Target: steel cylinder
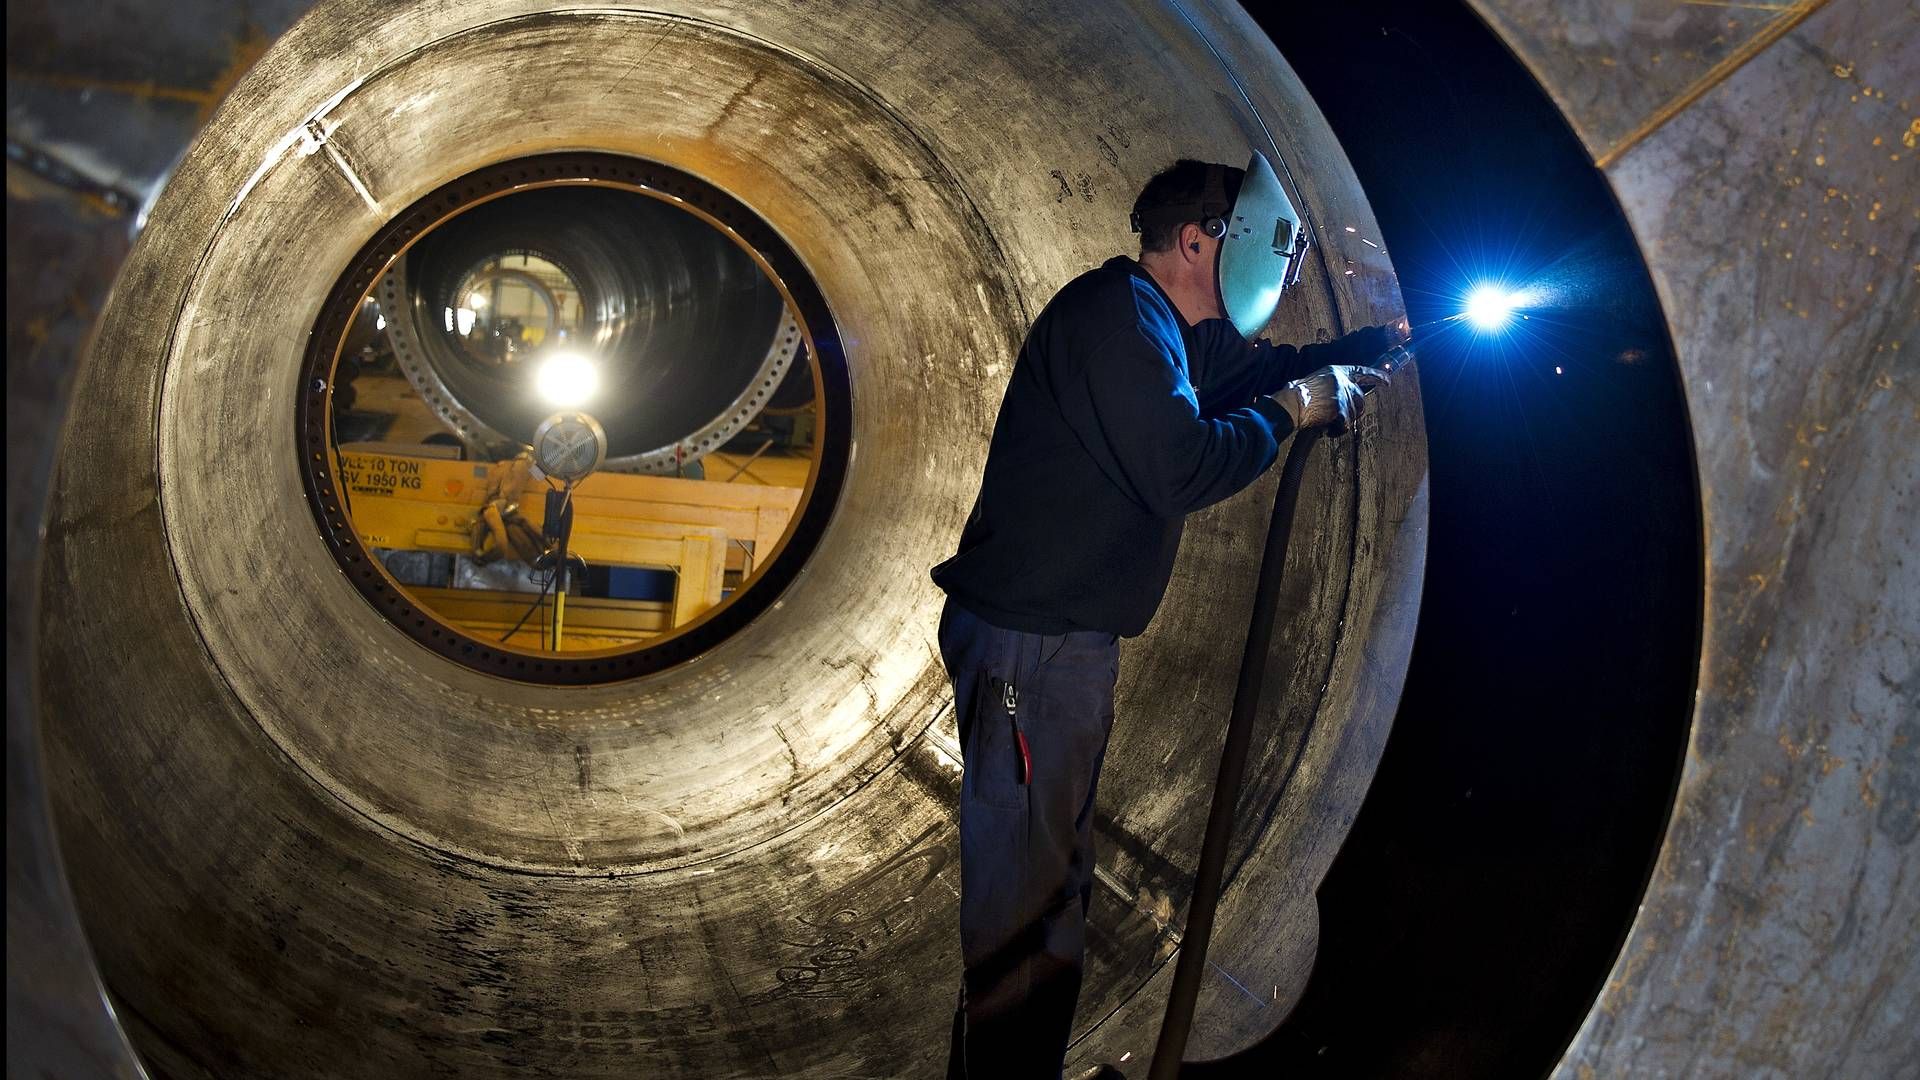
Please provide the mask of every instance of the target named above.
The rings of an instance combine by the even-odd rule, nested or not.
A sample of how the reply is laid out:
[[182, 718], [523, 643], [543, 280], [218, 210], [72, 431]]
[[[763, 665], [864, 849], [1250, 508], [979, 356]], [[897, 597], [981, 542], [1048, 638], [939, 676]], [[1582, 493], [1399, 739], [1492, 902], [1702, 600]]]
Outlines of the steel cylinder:
[[[657, 5], [646, 10], [469, 0], [431, 7], [319, 3], [267, 50], [212, 117], [157, 200], [100, 322], [54, 475], [38, 629], [49, 773], [78, 909], [135, 1045], [167, 1075], [921, 1075], [938, 1071], [957, 985], [956, 750], [928, 568], [950, 553], [970, 504], [998, 401], [1025, 327], [1058, 286], [1132, 244], [1126, 214], [1142, 182], [1179, 156], [1240, 161], [1251, 144], [1276, 155], [1316, 226], [1314, 261], [1275, 319], [1276, 338], [1309, 342], [1399, 315], [1398, 295], [1361, 190], [1314, 106], [1264, 36], [1232, 5]], [[765, 614], [695, 659], [641, 680], [560, 689], [480, 675], [418, 647], [391, 628], [337, 570], [300, 495], [301, 448], [290, 435], [301, 343], [342, 266], [394, 215], [440, 185], [504, 160], [582, 149], [663, 163], [727, 191], [781, 234], [819, 288], [846, 352], [851, 450], [831, 523], [799, 575]], [[1425, 454], [1417, 379], [1408, 370], [1358, 433], [1315, 454], [1271, 676], [1245, 809], [1214, 945], [1193, 1052], [1218, 1057], [1263, 1037], [1305, 981], [1316, 946], [1313, 892], [1364, 792], [1404, 676], [1421, 582]], [[1097, 833], [1104, 852], [1075, 1059], [1145, 1054], [1163, 997], [1234, 674], [1273, 478], [1192, 521], [1173, 585], [1152, 630], [1124, 663]]]
[[[608, 432], [610, 468], [635, 471], [676, 471], [727, 441], [762, 409], [795, 360], [800, 340], [782, 294], [742, 245], [668, 198], [576, 184], [518, 191], [457, 212], [417, 242], [382, 277], [369, 299], [392, 318], [385, 321], [387, 339], [409, 381], [450, 430], [484, 456], [507, 456], [530, 441], [530, 434], [552, 407], [532, 386], [543, 358], [567, 349], [587, 358], [599, 374], [595, 410]], [[546, 333], [537, 344], [486, 354], [485, 344], [506, 343], [499, 330], [475, 340], [456, 333], [456, 314], [469, 300], [459, 292], [487, 275], [479, 269], [516, 254], [540, 258], [569, 284], [579, 323], [566, 338]], [[526, 271], [494, 270], [492, 276], [518, 274], [545, 308], [545, 319], [559, 324], [561, 300]]]

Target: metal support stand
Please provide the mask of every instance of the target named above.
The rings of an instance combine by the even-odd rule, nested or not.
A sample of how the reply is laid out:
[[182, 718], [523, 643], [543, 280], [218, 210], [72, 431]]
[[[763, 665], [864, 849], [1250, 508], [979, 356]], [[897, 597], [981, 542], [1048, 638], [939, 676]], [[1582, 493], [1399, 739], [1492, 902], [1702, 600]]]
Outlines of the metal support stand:
[[569, 584], [570, 566], [568, 548], [572, 521], [571, 488], [570, 484], [560, 490], [549, 490], [546, 494], [545, 515], [543, 529], [553, 561], [553, 574], [554, 604], [552, 622], [551, 647], [554, 651], [560, 651], [562, 647], [564, 600]]

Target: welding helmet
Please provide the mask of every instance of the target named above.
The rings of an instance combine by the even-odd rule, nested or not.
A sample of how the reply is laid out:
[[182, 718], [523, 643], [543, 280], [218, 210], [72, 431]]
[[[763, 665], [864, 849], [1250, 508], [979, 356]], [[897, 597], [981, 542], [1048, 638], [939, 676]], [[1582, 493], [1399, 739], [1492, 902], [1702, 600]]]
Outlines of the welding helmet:
[[1271, 319], [1284, 288], [1298, 278], [1307, 240], [1298, 214], [1265, 156], [1254, 150], [1245, 173], [1220, 165], [1210, 165], [1200, 198], [1195, 202], [1159, 207], [1144, 212], [1137, 207], [1131, 218], [1133, 231], [1140, 232], [1143, 224], [1173, 225], [1198, 222], [1204, 234], [1220, 239], [1215, 274], [1223, 310], [1244, 338], [1254, 339]]
[[1218, 249], [1217, 278], [1223, 308], [1236, 328], [1248, 341], [1256, 337], [1272, 318], [1284, 288], [1297, 279], [1305, 252], [1306, 238], [1301, 219], [1265, 156], [1254, 150], [1236, 196]]

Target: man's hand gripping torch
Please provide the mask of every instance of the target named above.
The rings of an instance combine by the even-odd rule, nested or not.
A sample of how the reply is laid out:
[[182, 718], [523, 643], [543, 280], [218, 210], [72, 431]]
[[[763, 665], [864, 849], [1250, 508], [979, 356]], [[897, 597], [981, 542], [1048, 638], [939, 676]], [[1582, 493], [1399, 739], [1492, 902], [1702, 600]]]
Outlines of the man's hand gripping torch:
[[1325, 427], [1328, 435], [1339, 436], [1358, 420], [1364, 409], [1364, 397], [1376, 388], [1390, 385], [1392, 370], [1411, 361], [1413, 353], [1407, 348], [1408, 328], [1404, 318], [1386, 328], [1390, 347], [1370, 365], [1332, 365], [1289, 383], [1272, 396], [1288, 412], [1296, 431]]

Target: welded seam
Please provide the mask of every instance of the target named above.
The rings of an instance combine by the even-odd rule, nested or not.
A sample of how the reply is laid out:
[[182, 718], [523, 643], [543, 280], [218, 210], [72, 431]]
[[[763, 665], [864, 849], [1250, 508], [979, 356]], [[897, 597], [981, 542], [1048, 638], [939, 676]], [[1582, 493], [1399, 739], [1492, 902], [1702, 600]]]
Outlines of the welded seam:
[[[270, 147], [255, 170], [242, 185], [215, 227], [201, 259], [195, 266], [196, 275], [211, 255], [220, 235], [258, 184], [283, 161], [296, 145], [303, 145], [302, 156], [307, 156], [320, 144], [314, 141], [310, 125], [321, 125], [325, 117], [363, 85], [367, 78], [361, 77], [350, 81], [318, 106]], [[233, 106], [230, 97], [203, 131], [213, 129]], [[198, 144], [200, 136], [196, 135], [194, 143]]]
[[[1179, 14], [1196, 36], [1214, 57], [1218, 66], [1239, 94], [1277, 158], [1283, 157], [1271, 132], [1260, 115], [1249, 94], [1226, 59], [1180, 0], [1168, 0], [1169, 5]], [[1288, 181], [1294, 179], [1288, 169]], [[1299, 189], [1296, 183], [1295, 188], [1297, 194]], [[1282, 169], [1286, 168], [1283, 160]]]
[[327, 131], [322, 128], [320, 122], [316, 120], [305, 126], [310, 138], [314, 139], [349, 185], [371, 211], [377, 215], [384, 214], [381, 204], [372, 194], [356, 170]]
[[1800, 0], [1792, 9], [1770, 22], [1751, 38], [1712, 67], [1692, 84], [1647, 117], [1643, 122], [1594, 160], [1595, 167], [1604, 169], [1653, 134], [1752, 59], [1827, 4], [1828, 0]]

